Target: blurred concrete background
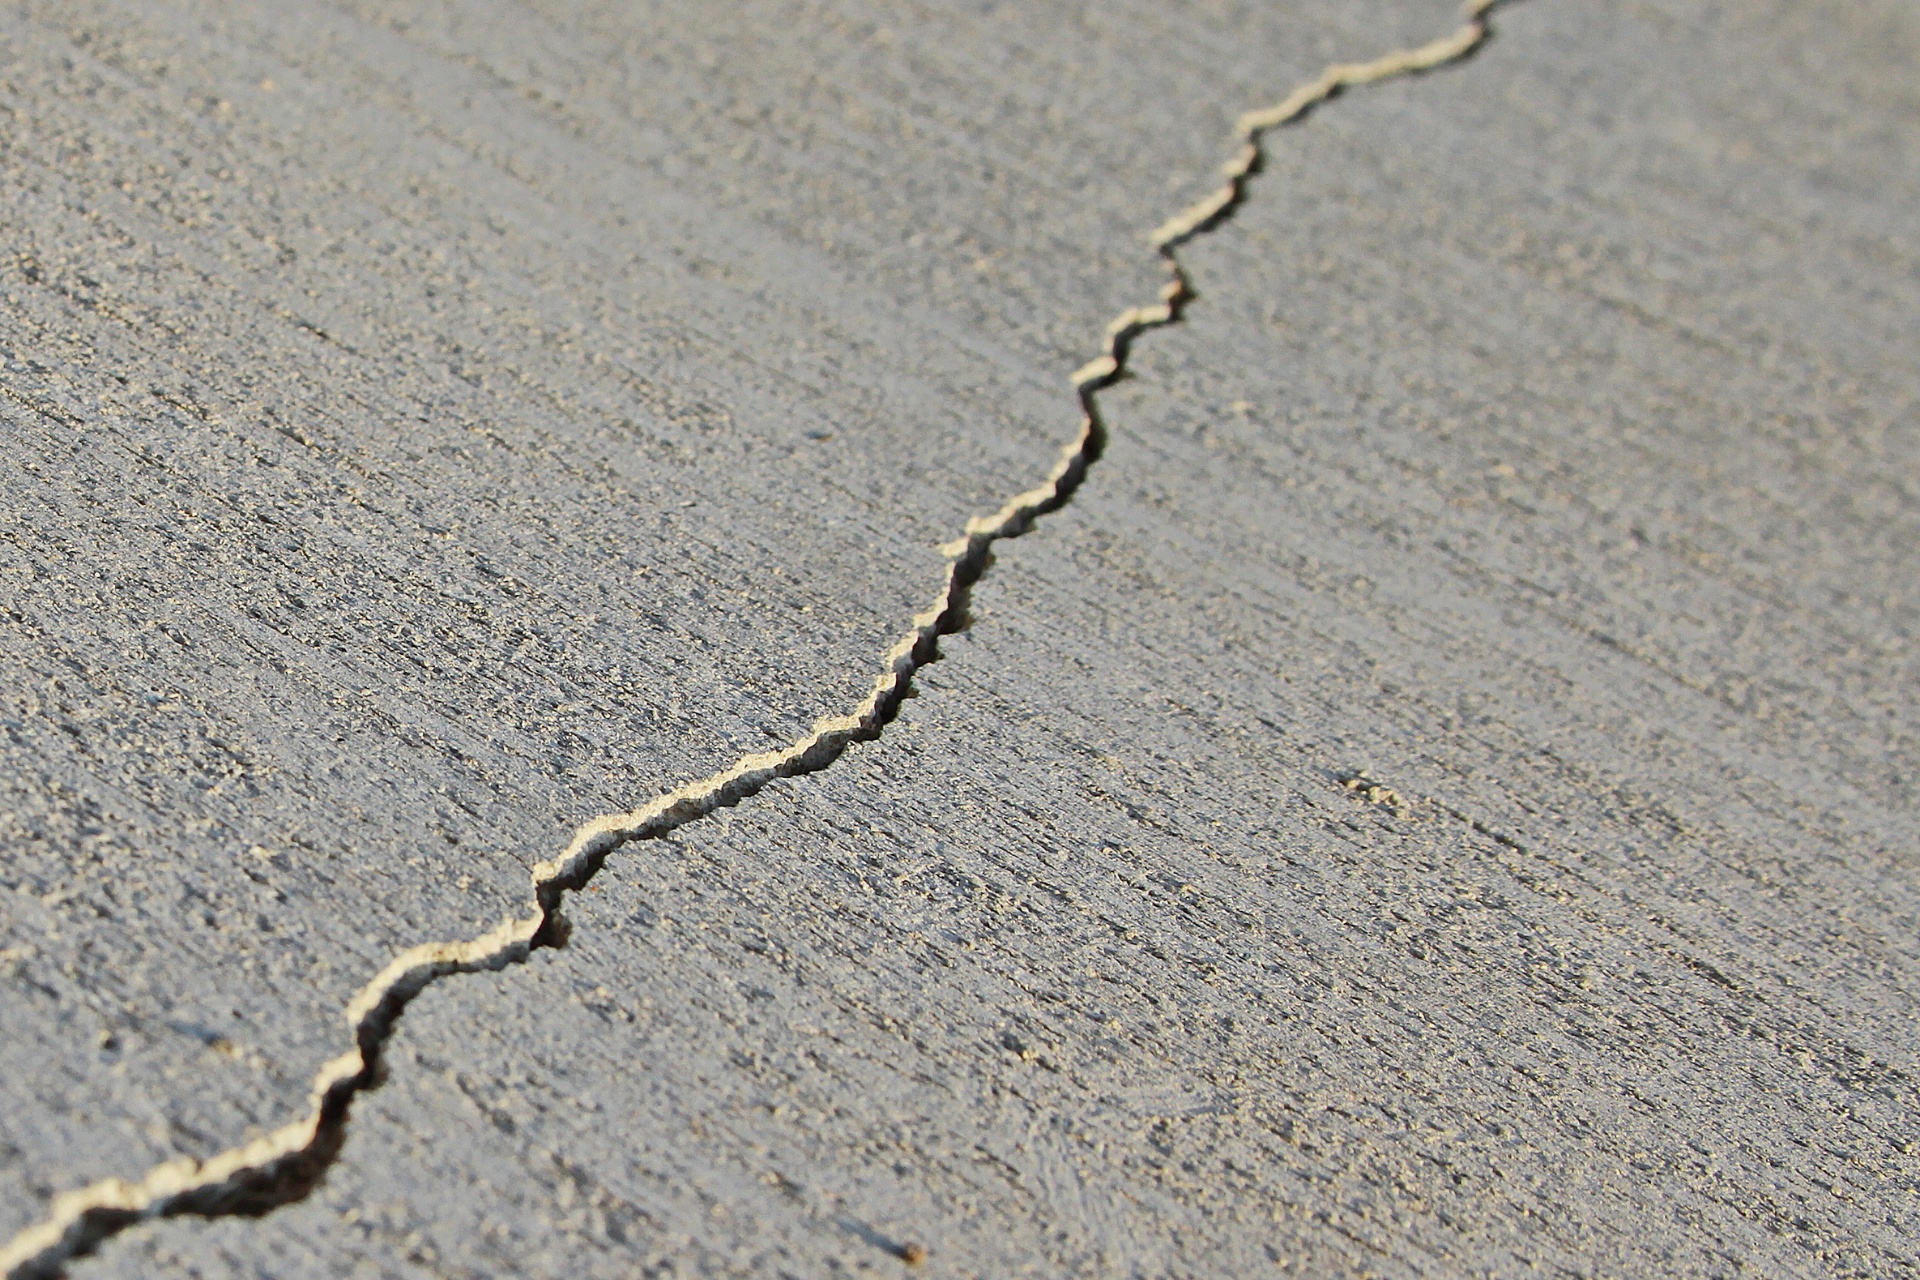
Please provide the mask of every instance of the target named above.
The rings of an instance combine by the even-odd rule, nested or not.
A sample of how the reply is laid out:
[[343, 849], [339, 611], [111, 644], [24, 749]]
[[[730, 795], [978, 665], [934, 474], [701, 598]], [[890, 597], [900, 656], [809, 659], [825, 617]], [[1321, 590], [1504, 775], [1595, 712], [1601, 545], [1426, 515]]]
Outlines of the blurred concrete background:
[[[925, 1276], [1899, 1276], [1920, 1269], [1916, 759], [1920, 16], [1903, 4], [1526, 1], [1498, 11], [1496, 40], [1463, 66], [1349, 93], [1283, 136], [1237, 219], [1184, 253], [1202, 297], [1104, 399], [1114, 441], [1075, 502], [999, 553], [960, 635], [880, 742], [615, 862], [573, 909], [574, 943], [501, 975], [445, 981], [414, 1005], [322, 1188], [264, 1219], [176, 1220], [121, 1235], [75, 1276], [895, 1275], [916, 1243]], [[1077, 420], [1069, 382], [1111, 316], [1161, 285], [1145, 233], [1212, 185], [1234, 120], [1320, 70], [1451, 31], [1458, 14], [1433, 0], [1263, 5], [327, 3], [70, 0], [0, 10], [0, 431], [0, 1241], [43, 1217], [56, 1192], [225, 1148], [301, 1114], [314, 1071], [346, 1046], [339, 1011], [394, 951], [527, 912], [527, 872], [583, 821], [777, 744], [852, 701], [942, 572], [936, 545], [1041, 476]]]

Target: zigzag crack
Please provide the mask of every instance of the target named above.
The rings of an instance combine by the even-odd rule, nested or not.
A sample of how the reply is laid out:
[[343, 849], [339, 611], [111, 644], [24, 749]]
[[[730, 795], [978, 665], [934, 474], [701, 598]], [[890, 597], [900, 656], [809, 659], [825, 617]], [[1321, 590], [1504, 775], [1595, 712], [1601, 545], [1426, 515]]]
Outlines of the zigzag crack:
[[379, 1084], [381, 1053], [408, 1004], [431, 983], [449, 975], [495, 971], [526, 962], [535, 950], [565, 946], [568, 928], [562, 909], [565, 896], [586, 886], [615, 851], [628, 842], [653, 839], [753, 796], [771, 781], [817, 772], [834, 763], [852, 743], [877, 738], [896, 713], [918, 669], [938, 659], [938, 639], [964, 629], [970, 590], [989, 567], [992, 543], [1026, 533], [1036, 520], [1067, 503], [1100, 456], [1107, 437], [1095, 397], [1124, 375], [1132, 342], [1147, 331], [1176, 323], [1196, 294], [1175, 250], [1231, 218], [1263, 160], [1262, 135], [1294, 122], [1346, 88], [1435, 69], [1470, 55], [1490, 37], [1489, 13], [1502, 0], [1468, 0], [1462, 27], [1446, 37], [1362, 63], [1334, 64], [1271, 108], [1242, 115], [1235, 130], [1242, 149], [1223, 169], [1225, 184], [1160, 226], [1151, 241], [1171, 276], [1156, 305], [1129, 308], [1107, 326], [1101, 354], [1072, 375], [1082, 412], [1081, 427], [1043, 483], [1011, 498], [994, 515], [970, 519], [962, 537], [939, 548], [949, 560], [945, 583], [930, 609], [915, 616], [907, 634], [889, 650], [871, 692], [847, 714], [820, 720], [809, 734], [779, 751], [746, 755], [721, 772], [680, 787], [631, 812], [603, 815], [579, 827], [560, 857], [533, 868], [536, 913], [464, 942], [421, 944], [397, 955], [345, 1009], [354, 1047], [318, 1072], [307, 1117], [204, 1161], [182, 1158], [157, 1165], [135, 1183], [114, 1177], [56, 1197], [47, 1219], [18, 1233], [0, 1252], [3, 1280], [49, 1280], [136, 1222], [175, 1216], [259, 1216], [303, 1199], [316, 1187], [343, 1147], [353, 1099]]

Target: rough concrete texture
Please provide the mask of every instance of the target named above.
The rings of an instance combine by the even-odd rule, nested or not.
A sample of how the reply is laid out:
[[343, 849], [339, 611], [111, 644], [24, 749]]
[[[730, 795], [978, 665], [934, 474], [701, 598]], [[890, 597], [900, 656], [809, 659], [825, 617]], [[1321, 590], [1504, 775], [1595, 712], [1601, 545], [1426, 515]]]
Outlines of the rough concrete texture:
[[[1102, 399], [1112, 442], [1073, 502], [997, 552], [971, 616], [880, 740], [614, 861], [570, 907], [572, 942], [502, 973], [445, 979], [410, 1007], [321, 1187], [262, 1218], [172, 1219], [117, 1236], [73, 1275], [588, 1276], [898, 1274], [911, 1243], [925, 1275], [1909, 1275], [1920, 1269], [1916, 620], [1920, 19], [1904, 4], [1526, 1], [1468, 63], [1350, 92], [1282, 135], [1235, 219], [1181, 251], [1201, 297]], [[527, 872], [582, 822], [779, 744], [856, 700], [943, 572], [936, 545], [1044, 474], [1078, 417], [1068, 377], [1163, 279], [1144, 234], [1212, 185], [1235, 119], [1319, 71], [1451, 31], [1442, 3], [992, 5], [259, 4], [66, 0], [0, 12], [4, 469], [0, 897], [0, 1241], [44, 1218], [57, 1192], [224, 1150], [303, 1114], [314, 1072], [347, 1045], [340, 1011], [394, 953], [528, 912]]]

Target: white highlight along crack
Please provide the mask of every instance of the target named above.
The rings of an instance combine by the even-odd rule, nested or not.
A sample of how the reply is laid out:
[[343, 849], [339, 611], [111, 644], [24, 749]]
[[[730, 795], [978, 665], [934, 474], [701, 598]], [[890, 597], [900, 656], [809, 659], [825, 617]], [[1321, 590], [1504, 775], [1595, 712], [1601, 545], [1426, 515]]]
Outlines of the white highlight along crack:
[[1072, 375], [1082, 410], [1081, 427], [1043, 483], [1010, 499], [994, 515], [970, 519], [962, 537], [940, 548], [950, 561], [943, 589], [888, 654], [870, 693], [847, 714], [821, 719], [807, 736], [778, 751], [744, 756], [725, 770], [676, 789], [631, 812], [604, 815], [581, 825], [560, 857], [532, 870], [537, 913], [465, 942], [421, 944], [397, 955], [345, 1009], [354, 1047], [317, 1073], [309, 1114], [270, 1133], [201, 1162], [185, 1157], [157, 1165], [135, 1182], [113, 1177], [55, 1197], [48, 1218], [20, 1232], [0, 1250], [0, 1276], [7, 1280], [49, 1280], [123, 1230], [140, 1222], [174, 1216], [259, 1216], [309, 1195], [344, 1146], [352, 1101], [378, 1084], [380, 1055], [406, 1007], [428, 985], [448, 975], [500, 970], [526, 961], [535, 950], [565, 945], [564, 896], [585, 887], [617, 849], [628, 842], [655, 839], [751, 796], [776, 779], [810, 774], [830, 766], [853, 742], [875, 739], [893, 718], [918, 669], [938, 659], [938, 639], [964, 629], [970, 590], [989, 567], [992, 543], [1017, 536], [1071, 499], [1107, 442], [1095, 397], [1124, 374], [1132, 341], [1146, 331], [1176, 323], [1195, 294], [1176, 249], [1230, 219], [1263, 161], [1263, 134], [1297, 121], [1346, 88], [1428, 71], [1465, 59], [1490, 39], [1489, 12], [1502, 0], [1467, 0], [1463, 25], [1448, 36], [1366, 62], [1332, 65], [1273, 107], [1242, 116], [1235, 129], [1242, 149], [1224, 168], [1224, 185], [1163, 224], [1151, 239], [1171, 276], [1156, 305], [1129, 308], [1108, 325], [1101, 354]]

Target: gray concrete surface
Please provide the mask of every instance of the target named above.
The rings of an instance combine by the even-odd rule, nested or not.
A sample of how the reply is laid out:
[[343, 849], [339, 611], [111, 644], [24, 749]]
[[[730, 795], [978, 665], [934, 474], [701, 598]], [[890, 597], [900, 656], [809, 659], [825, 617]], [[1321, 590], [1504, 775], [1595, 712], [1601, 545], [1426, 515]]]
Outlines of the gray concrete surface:
[[[414, 1005], [322, 1188], [270, 1217], [137, 1227], [73, 1274], [397, 1276], [896, 1273], [910, 1241], [931, 1275], [1907, 1275], [1920, 1268], [1915, 1056], [1915, 424], [1920, 22], [1903, 6], [1526, 3], [1499, 12], [1497, 41], [1461, 68], [1351, 93], [1285, 136], [1236, 221], [1185, 252], [1202, 298], [1105, 399], [1114, 441], [1074, 503], [998, 553], [973, 614], [885, 738], [612, 865], [573, 909], [574, 942], [503, 975], [449, 980]], [[4, 12], [5, 202], [4, 854], [0, 856], [0, 1239], [41, 1218], [58, 1190], [225, 1148], [301, 1112], [313, 1071], [343, 1047], [339, 1010], [394, 951], [526, 911], [526, 873], [577, 824], [784, 739], [851, 700], [940, 575], [935, 544], [1042, 473], [1075, 421], [1068, 381], [1111, 315], [1159, 288], [1144, 234], [1209, 185], [1233, 119], [1319, 70], [1450, 30], [1444, 4], [1040, 6], [200, 5], [83, 0]]]

